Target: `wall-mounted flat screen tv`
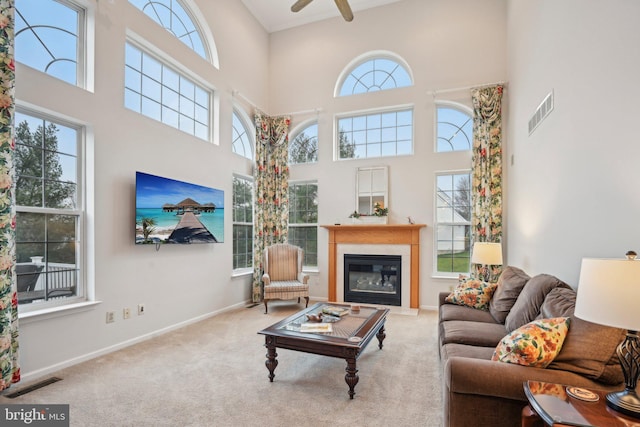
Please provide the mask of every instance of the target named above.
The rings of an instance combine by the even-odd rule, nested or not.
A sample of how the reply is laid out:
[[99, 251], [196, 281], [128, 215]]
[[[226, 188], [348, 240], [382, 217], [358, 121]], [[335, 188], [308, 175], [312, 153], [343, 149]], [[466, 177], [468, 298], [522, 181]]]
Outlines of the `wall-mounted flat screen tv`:
[[224, 191], [217, 189], [193, 184], [136, 171], [136, 207], [135, 244], [182, 244], [205, 243], [220, 243], [224, 241]]

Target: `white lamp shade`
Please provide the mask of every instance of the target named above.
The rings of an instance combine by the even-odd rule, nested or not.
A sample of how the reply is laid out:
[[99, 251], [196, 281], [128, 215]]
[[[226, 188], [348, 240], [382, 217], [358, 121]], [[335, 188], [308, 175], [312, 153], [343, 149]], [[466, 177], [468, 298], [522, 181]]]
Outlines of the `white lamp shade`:
[[473, 246], [473, 250], [471, 259], [471, 263], [487, 265], [502, 265], [503, 261], [502, 256], [502, 250], [501, 243], [485, 242], [475, 242]]
[[623, 259], [592, 259], [584, 258], [582, 262], [576, 300], [575, 315], [580, 318], [595, 323], [635, 331], [640, 330], [640, 314], [638, 310], [640, 299], [640, 261]]

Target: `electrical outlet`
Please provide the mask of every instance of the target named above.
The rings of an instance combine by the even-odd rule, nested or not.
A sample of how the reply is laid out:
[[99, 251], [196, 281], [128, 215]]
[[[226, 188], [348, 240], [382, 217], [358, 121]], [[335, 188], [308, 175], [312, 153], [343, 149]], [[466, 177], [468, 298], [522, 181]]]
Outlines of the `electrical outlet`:
[[111, 323], [115, 322], [115, 312], [111, 311], [106, 313], [106, 323]]
[[131, 316], [130, 308], [124, 308], [123, 311], [123, 319], [129, 319]]
[[138, 304], [138, 315], [143, 315], [145, 312], [145, 305], [141, 303], [142, 304]]

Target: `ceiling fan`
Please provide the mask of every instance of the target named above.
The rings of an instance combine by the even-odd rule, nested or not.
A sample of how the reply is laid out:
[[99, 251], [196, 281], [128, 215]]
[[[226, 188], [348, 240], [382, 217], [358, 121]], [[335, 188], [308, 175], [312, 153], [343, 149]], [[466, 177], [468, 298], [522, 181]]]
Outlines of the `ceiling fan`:
[[[353, 19], [353, 14], [348, 2], [348, 0], [334, 0], [337, 6], [345, 21], [351, 22]], [[291, 12], [297, 12], [301, 10], [306, 6], [314, 0], [297, 0], [291, 7]]]

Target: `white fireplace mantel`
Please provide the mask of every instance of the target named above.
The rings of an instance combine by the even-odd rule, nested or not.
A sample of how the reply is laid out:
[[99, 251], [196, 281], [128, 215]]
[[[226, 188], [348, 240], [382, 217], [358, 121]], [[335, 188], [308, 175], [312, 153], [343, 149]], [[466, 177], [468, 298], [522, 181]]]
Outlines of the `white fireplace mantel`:
[[420, 260], [420, 230], [427, 226], [424, 224], [363, 224], [359, 225], [326, 225], [320, 226], [329, 230], [329, 248], [328, 297], [329, 301], [338, 301], [338, 293], [337, 284], [342, 282], [338, 277], [339, 245], [407, 245], [410, 261], [410, 283], [409, 302], [410, 308], [419, 308], [419, 290], [420, 278], [419, 274]]

